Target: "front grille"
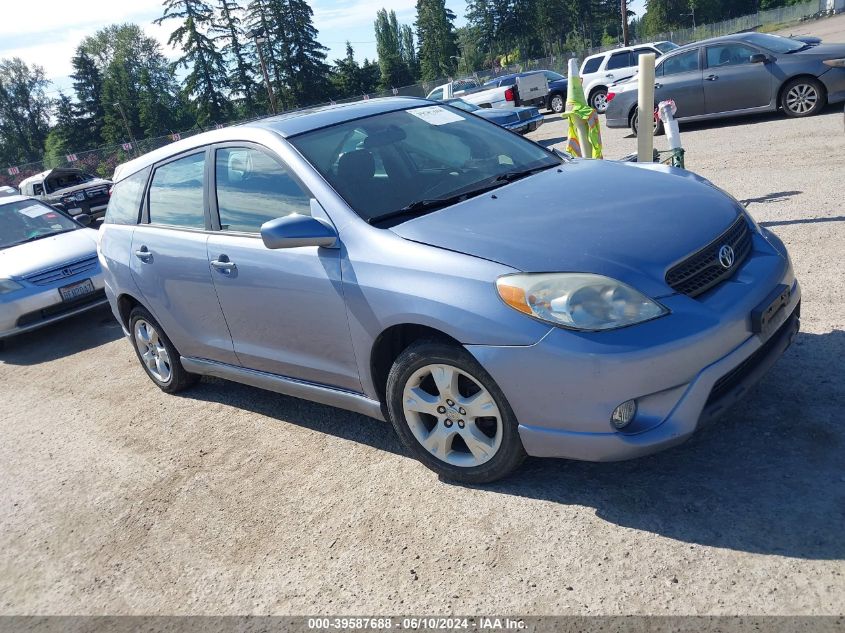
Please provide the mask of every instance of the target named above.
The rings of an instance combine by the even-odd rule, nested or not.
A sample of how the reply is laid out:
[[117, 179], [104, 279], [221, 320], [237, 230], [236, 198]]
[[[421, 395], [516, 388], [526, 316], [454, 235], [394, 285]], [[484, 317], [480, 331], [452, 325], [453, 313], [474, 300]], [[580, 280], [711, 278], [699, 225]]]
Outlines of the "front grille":
[[[748, 256], [752, 246], [751, 232], [745, 217], [741, 215], [725, 232], [702, 249], [667, 271], [665, 279], [668, 285], [678, 292], [692, 297], [700, 295], [732, 275]], [[726, 269], [719, 263], [719, 249], [725, 245], [730, 245], [735, 255], [734, 265]]]
[[87, 272], [95, 269], [97, 265], [97, 256], [94, 256], [36, 273], [24, 277], [25, 280], [35, 285], [51, 285], [63, 279]]
[[794, 319], [800, 316], [800, 302], [792, 314], [784, 323], [762, 346], [729, 372], [717, 380], [712, 389], [705, 406], [712, 404], [730, 392], [746, 378], [771, 351], [774, 346], [778, 344], [786, 329], [794, 326]]
[[107, 196], [108, 192], [108, 185], [103, 185], [93, 188], [85, 189], [85, 193], [89, 199]]
[[40, 310], [22, 315], [17, 322], [17, 327], [24, 327], [67, 313], [84, 306], [98, 303], [106, 298], [105, 291], [101, 289], [74, 300], [53, 305]]

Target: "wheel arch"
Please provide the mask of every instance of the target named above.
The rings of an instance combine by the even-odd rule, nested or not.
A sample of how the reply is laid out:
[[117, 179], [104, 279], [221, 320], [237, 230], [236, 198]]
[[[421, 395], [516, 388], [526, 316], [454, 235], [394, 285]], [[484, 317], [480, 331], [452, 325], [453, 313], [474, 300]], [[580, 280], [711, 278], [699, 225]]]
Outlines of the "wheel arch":
[[382, 405], [386, 404], [386, 392], [387, 380], [390, 370], [398, 356], [413, 343], [422, 340], [430, 340], [450, 343], [461, 346], [460, 342], [452, 336], [434, 327], [413, 323], [403, 323], [390, 326], [379, 334], [374, 341], [371, 350], [369, 367], [371, 380], [377, 396]]
[[591, 86], [587, 98], [588, 102], [592, 100], [592, 98], [597, 91], [601, 89], [605, 90], [606, 92], [609, 91], [609, 87], [601, 83]]
[[776, 107], [781, 110], [782, 106], [781, 103], [784, 90], [787, 85], [788, 84], [796, 79], [811, 79], [820, 85], [823, 93], [822, 95], [825, 100], [827, 99], [827, 87], [819, 77], [810, 73], [799, 73], [783, 80], [778, 88], [776, 102]]
[[117, 297], [116, 303], [121, 325], [122, 325], [127, 332], [129, 328], [129, 318], [130, 314], [134, 308], [139, 306], [149, 310], [142, 302], [132, 295], [124, 293]]

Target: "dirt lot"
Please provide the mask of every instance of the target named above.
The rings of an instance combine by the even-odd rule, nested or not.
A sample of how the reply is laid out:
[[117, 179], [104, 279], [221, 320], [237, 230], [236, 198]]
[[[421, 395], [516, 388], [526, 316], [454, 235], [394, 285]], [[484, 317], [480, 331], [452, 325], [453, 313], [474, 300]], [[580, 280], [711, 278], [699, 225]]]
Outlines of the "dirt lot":
[[[106, 309], [18, 339], [0, 354], [0, 553], [0, 612], [96, 614], [263, 614], [505, 613], [518, 614], [842, 614], [845, 601], [845, 490], [843, 405], [845, 401], [845, 136], [841, 106], [811, 120], [794, 121], [774, 116], [681, 128], [690, 167], [747, 201], [754, 217], [785, 239], [804, 289], [802, 333], [782, 360], [732, 413], [675, 450], [618, 465], [531, 459], [513, 479], [476, 490], [446, 484], [404, 454], [388, 425], [356, 415], [211, 379], [181, 397], [165, 396], [146, 377]], [[608, 157], [618, 157], [637, 148], [624, 130], [604, 131]], [[549, 122], [535, 135], [549, 144], [563, 136], [562, 124]], [[596, 196], [625, 196], [610, 185]]]

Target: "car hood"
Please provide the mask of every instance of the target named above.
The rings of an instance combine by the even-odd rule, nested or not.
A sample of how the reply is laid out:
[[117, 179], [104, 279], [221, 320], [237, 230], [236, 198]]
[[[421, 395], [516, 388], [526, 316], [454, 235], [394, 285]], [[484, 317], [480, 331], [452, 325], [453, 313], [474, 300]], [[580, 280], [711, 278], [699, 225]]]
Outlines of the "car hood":
[[0, 278], [20, 278], [41, 271], [57, 267], [65, 264], [96, 255], [96, 248], [97, 230], [81, 228], [70, 232], [56, 235], [0, 250]]
[[410, 240], [494, 261], [524, 272], [592, 272], [618, 279], [656, 298], [673, 292], [664, 281], [666, 270], [722, 234], [742, 210], [736, 202], [695, 174], [662, 166], [595, 160], [576, 160], [444, 209], [392, 227], [392, 231]]
[[845, 57], [845, 44], [826, 44], [812, 45], [807, 49], [784, 55], [785, 58], [794, 57], [810, 57], [823, 59], [837, 59]]

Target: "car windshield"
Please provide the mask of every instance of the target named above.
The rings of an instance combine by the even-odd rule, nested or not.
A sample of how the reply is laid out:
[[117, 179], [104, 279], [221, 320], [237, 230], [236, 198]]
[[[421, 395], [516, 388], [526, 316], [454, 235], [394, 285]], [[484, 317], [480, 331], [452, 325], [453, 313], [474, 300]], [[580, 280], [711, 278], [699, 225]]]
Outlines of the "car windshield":
[[566, 78], [561, 75], [552, 71], [543, 71], [543, 75], [544, 74], [548, 81], [558, 81]]
[[765, 48], [776, 53], [788, 53], [797, 51], [806, 47], [805, 43], [800, 41], [776, 35], [759, 33], [749, 33], [742, 38], [746, 41]]
[[473, 112], [481, 109], [480, 107], [462, 100], [460, 99], [452, 99], [445, 101], [445, 103], [456, 108], [469, 112]]
[[403, 221], [474, 196], [535, 172], [561, 164], [561, 160], [549, 151], [500, 127], [447, 106], [431, 105], [385, 113], [336, 125], [295, 136], [290, 141], [364, 220], [378, 225], [389, 220]]
[[0, 249], [4, 249], [12, 246], [80, 228], [78, 224], [53, 208], [34, 200], [24, 200], [0, 205]]
[[679, 47], [680, 46], [672, 42], [661, 42], [654, 44], [655, 49], [656, 48], [664, 54]]
[[48, 193], [56, 192], [66, 188], [89, 182], [94, 179], [94, 176], [80, 172], [72, 172], [70, 173], [64, 173], [60, 175], [55, 175], [45, 180], [45, 186]]

